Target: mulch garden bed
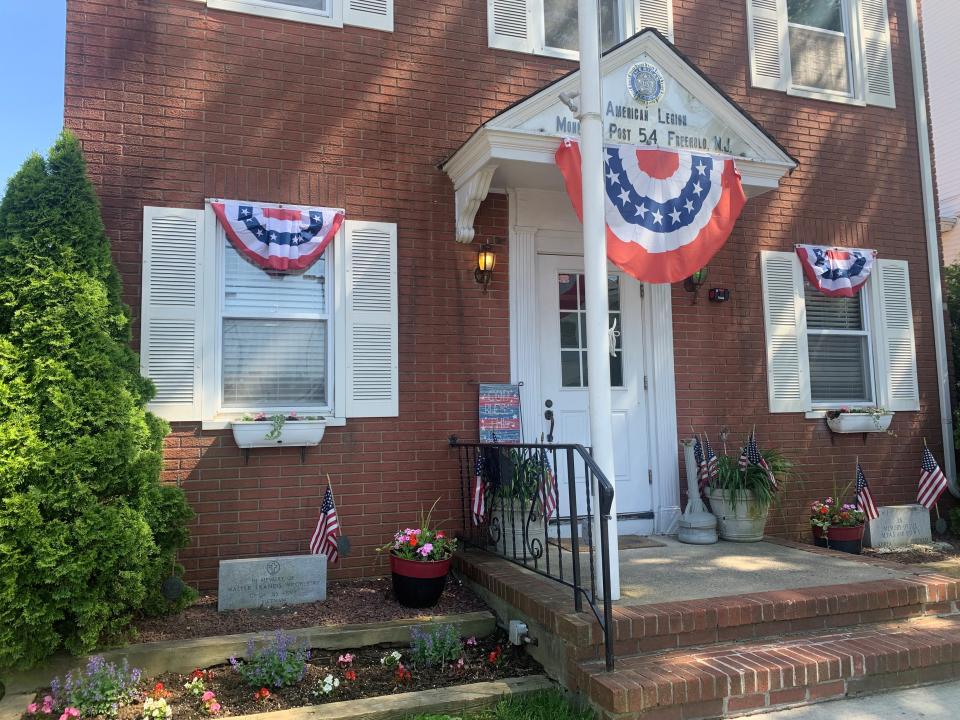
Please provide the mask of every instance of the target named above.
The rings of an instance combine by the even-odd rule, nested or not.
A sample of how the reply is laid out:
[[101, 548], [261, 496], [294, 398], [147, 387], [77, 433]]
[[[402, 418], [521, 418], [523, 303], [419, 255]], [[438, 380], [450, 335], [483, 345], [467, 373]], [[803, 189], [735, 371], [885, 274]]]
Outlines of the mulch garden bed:
[[204, 596], [179, 614], [157, 618], [143, 618], [136, 623], [137, 634], [130, 642], [147, 642], [184, 639], [250, 632], [271, 631], [279, 627], [290, 629], [306, 627], [379, 622], [398, 619], [465, 613], [487, 610], [487, 606], [465, 586], [451, 575], [439, 603], [428, 611], [407, 608], [398, 604], [393, 596], [390, 578], [329, 582], [327, 590], [327, 599], [323, 602], [267, 609], [249, 609], [217, 612], [217, 596]]
[[[170, 673], [143, 679], [139, 686], [148, 691], [159, 683], [174, 720], [196, 720], [274, 711], [297, 707], [453, 686], [457, 685], [538, 674], [543, 670], [523, 649], [512, 646], [503, 632], [498, 630], [493, 636], [463, 643], [463, 665], [449, 664], [445, 667], [422, 667], [404, 665], [409, 674], [398, 674], [396, 668], [383, 665], [381, 660], [397, 648], [382, 646], [366, 647], [352, 652], [352, 661], [347, 666], [337, 661], [343, 653], [339, 651], [312, 651], [306, 672], [300, 683], [284, 688], [270, 688], [267, 697], [258, 697], [258, 688], [250, 686], [229, 663], [202, 670], [203, 689], [213, 692], [220, 709], [214, 716], [205, 710], [201, 698], [183, 688], [192, 676]], [[138, 720], [145, 715], [142, 699], [120, 708], [117, 720]], [[340, 684], [330, 695], [317, 694], [317, 689], [330, 674], [339, 680]], [[45, 720], [58, 717], [56, 712], [52, 715], [23, 713], [22, 720]], [[407, 649], [401, 647], [402, 663], [407, 663]], [[38, 699], [49, 691], [45, 689], [38, 692]], [[82, 720], [105, 720], [83, 716]]]
[[879, 559], [906, 564], [925, 564], [954, 559], [960, 560], [960, 539], [950, 535], [939, 535], [935, 533], [933, 539], [933, 543], [928, 545], [916, 545], [901, 549], [889, 550], [870, 548], [863, 548], [863, 555]]

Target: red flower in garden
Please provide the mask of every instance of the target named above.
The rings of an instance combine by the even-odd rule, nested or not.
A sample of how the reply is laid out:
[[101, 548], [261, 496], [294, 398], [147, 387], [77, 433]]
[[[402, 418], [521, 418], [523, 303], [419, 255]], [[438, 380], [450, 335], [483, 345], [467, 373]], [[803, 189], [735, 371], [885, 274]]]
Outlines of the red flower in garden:
[[418, 541], [416, 537], [411, 537], [409, 543], [411, 547], [416, 547], [418, 543]]
[[502, 648], [499, 644], [495, 649], [488, 654], [487, 658], [488, 664], [495, 665], [499, 663], [502, 655]]
[[265, 700], [270, 697], [270, 691], [265, 687], [263, 687], [254, 694], [254, 700], [259, 701]]
[[166, 690], [164, 684], [161, 682], [157, 682], [153, 688], [148, 694], [148, 696], [156, 700], [167, 698], [171, 696], [170, 692]]
[[352, 682], [357, 680], [357, 673], [353, 670], [348, 670], [344, 673], [344, 677], [346, 681]]
[[412, 682], [412, 675], [408, 669], [400, 663], [395, 670], [395, 681], [400, 684], [406, 684]]
[[193, 671], [190, 676], [191, 679], [202, 679], [204, 676], [204, 671], [198, 668]]

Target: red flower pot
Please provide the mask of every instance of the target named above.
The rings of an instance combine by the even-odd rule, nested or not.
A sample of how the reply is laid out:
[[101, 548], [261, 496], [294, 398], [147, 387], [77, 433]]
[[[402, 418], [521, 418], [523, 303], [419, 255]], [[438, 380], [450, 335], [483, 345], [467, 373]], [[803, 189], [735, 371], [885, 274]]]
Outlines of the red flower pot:
[[865, 525], [849, 527], [831, 527], [825, 532], [820, 526], [812, 526], [814, 541], [817, 546], [828, 548], [854, 554], [860, 554], [862, 550], [862, 541]]
[[424, 608], [436, 605], [444, 590], [451, 563], [450, 559], [435, 561], [421, 561], [404, 559], [391, 554], [390, 559], [394, 594], [399, 604], [413, 608]]

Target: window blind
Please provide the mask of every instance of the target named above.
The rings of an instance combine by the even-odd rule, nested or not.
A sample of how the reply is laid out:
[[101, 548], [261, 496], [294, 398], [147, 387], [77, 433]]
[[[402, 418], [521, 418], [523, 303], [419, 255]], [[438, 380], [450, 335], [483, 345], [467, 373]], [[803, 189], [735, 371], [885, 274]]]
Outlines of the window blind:
[[301, 274], [271, 275], [244, 259], [228, 241], [225, 245], [225, 282], [224, 315], [259, 317], [293, 313], [300, 315], [306, 314], [325, 315], [327, 311], [325, 286], [327, 273], [327, 253]]

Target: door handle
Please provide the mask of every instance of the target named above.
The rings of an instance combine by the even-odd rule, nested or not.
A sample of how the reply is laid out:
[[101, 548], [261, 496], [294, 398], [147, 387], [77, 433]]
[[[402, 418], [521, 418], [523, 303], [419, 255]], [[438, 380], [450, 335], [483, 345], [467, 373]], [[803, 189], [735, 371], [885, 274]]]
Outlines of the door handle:
[[553, 443], [553, 435], [555, 422], [554, 413], [552, 409], [553, 403], [551, 399], [547, 399], [544, 404], [547, 409], [544, 411], [544, 418], [550, 423], [547, 438], [547, 443]]

